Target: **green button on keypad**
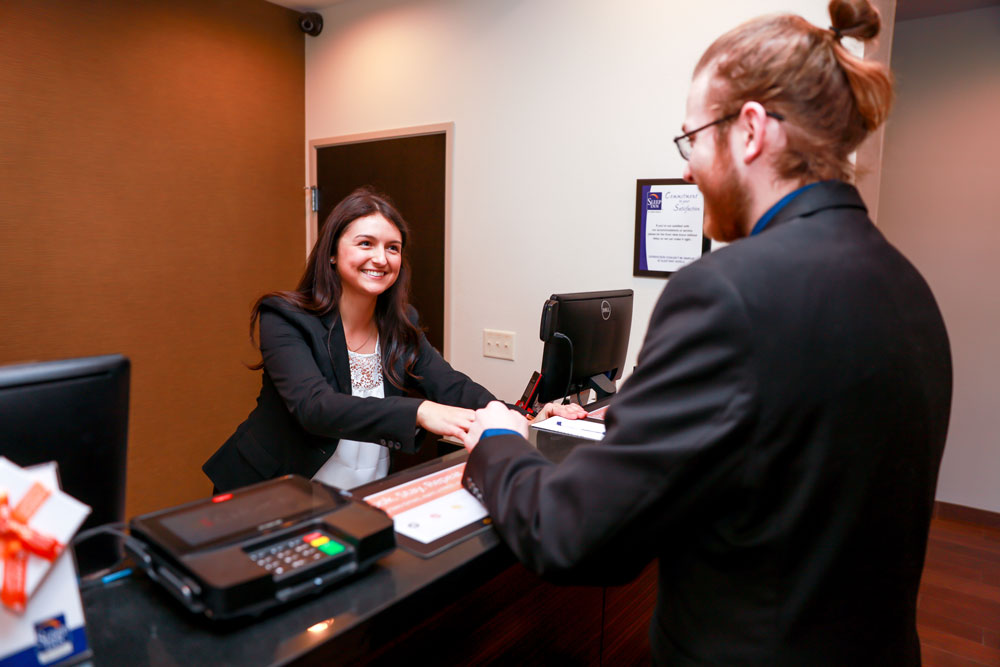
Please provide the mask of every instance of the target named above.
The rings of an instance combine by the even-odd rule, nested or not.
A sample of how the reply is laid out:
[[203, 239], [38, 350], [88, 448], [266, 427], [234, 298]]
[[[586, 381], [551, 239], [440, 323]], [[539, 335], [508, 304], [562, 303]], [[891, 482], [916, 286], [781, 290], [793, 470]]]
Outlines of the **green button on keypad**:
[[318, 549], [325, 554], [332, 556], [345, 551], [345, 546], [333, 540], [319, 546]]

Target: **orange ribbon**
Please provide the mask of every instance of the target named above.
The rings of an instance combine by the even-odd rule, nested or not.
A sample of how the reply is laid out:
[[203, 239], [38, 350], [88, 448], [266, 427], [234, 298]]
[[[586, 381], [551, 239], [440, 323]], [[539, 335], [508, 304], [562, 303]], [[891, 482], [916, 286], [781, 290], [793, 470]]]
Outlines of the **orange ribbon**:
[[12, 510], [6, 491], [0, 490], [0, 550], [3, 556], [4, 570], [0, 602], [17, 612], [22, 612], [26, 605], [26, 576], [28, 556], [32, 554], [51, 562], [63, 551], [64, 546], [55, 539], [42, 534], [28, 526], [28, 521], [50, 496], [52, 492], [41, 484], [36, 482]]

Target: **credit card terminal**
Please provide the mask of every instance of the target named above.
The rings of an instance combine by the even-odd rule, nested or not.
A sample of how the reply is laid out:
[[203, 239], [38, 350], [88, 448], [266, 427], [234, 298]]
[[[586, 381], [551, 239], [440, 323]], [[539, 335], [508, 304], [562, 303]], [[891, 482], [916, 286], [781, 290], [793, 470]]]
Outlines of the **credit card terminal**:
[[396, 549], [392, 520], [382, 511], [344, 495], [338, 490], [293, 474], [198, 501], [136, 517], [130, 523], [131, 539], [126, 541], [126, 550], [145, 572], [193, 612], [217, 620], [254, 614], [324, 589], [371, 566], [377, 560]]

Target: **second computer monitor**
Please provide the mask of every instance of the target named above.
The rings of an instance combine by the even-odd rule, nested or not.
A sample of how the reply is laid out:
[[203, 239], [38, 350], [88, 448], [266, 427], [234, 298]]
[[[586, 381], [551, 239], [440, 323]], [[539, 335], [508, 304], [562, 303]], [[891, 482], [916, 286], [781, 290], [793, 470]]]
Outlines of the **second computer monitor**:
[[[83, 525], [83, 529], [124, 521], [130, 361], [122, 355], [107, 355], [0, 367], [0, 455], [23, 467], [54, 460], [58, 463], [63, 491], [92, 507], [92, 512]], [[77, 562], [81, 575], [112, 567], [122, 558], [121, 549], [117, 539], [102, 535], [82, 543], [76, 548]]]
[[543, 354], [538, 400], [545, 403], [591, 388], [597, 389], [598, 397], [614, 392], [614, 381], [622, 376], [629, 341], [632, 316], [633, 290], [607, 291], [559, 294], [553, 294], [544, 304], [539, 335], [545, 343]]

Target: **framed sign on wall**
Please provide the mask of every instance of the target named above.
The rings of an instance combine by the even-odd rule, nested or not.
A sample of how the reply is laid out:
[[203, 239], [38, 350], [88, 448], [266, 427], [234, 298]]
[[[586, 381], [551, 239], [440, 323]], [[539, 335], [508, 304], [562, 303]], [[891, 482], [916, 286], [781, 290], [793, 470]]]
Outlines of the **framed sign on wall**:
[[703, 233], [704, 200], [696, 185], [688, 183], [681, 179], [638, 179], [636, 188], [635, 237], [633, 272], [634, 276], [667, 277], [684, 266], [698, 259], [710, 249], [710, 241]]

